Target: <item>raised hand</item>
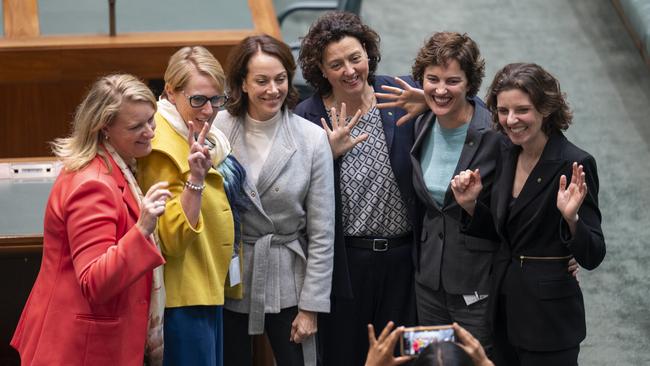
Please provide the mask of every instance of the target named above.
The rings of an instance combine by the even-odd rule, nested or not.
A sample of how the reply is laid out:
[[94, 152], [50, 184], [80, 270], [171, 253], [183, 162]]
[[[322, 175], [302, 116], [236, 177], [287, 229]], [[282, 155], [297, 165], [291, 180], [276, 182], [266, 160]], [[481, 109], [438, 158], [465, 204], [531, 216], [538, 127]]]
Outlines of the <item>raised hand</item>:
[[408, 356], [393, 357], [393, 352], [396, 342], [402, 334], [404, 329], [403, 327], [399, 327], [393, 330], [394, 324], [391, 320], [382, 331], [378, 338], [375, 337], [375, 331], [372, 324], [368, 324], [368, 330], [369, 348], [365, 366], [388, 366], [399, 365], [408, 362], [412, 358]]
[[473, 170], [475, 171], [466, 170], [453, 177], [450, 185], [456, 201], [468, 214], [473, 215], [477, 199], [482, 189], [482, 184], [479, 169]]
[[396, 125], [400, 126], [412, 119], [423, 113], [427, 110], [427, 105], [424, 97], [424, 93], [422, 89], [412, 87], [407, 83], [398, 77], [395, 77], [395, 81], [399, 84], [401, 88], [384, 85], [380, 86], [387, 93], [375, 93], [376, 99], [382, 99], [389, 100], [389, 102], [378, 103], [376, 107], [380, 109], [397, 107], [406, 111], [406, 114], [396, 121]]
[[578, 211], [586, 196], [587, 192], [587, 186], [585, 180], [585, 174], [583, 170], [583, 166], [574, 162], [572, 168], [572, 176], [570, 182], [567, 187], [567, 179], [565, 175], [560, 176], [559, 188], [557, 196], [557, 207], [569, 226], [571, 233], [574, 234], [577, 221], [579, 220]]
[[140, 213], [136, 226], [145, 237], [151, 235], [156, 228], [157, 218], [164, 213], [166, 202], [171, 196], [171, 192], [165, 188], [168, 186], [168, 182], [158, 182], [150, 187], [141, 202]]
[[190, 149], [190, 153], [188, 157], [188, 161], [190, 169], [190, 182], [196, 185], [202, 185], [207, 174], [212, 164], [208, 148], [204, 146], [205, 138], [210, 128], [210, 124], [205, 122], [197, 137], [195, 139], [196, 128], [193, 122], [189, 120], [188, 125], [189, 129], [188, 142]]
[[471, 358], [475, 366], [495, 366], [488, 358], [480, 342], [469, 332], [456, 323], [453, 323], [453, 327], [458, 346], [460, 346]]
[[335, 159], [343, 155], [354, 148], [358, 144], [364, 141], [368, 138], [368, 134], [365, 133], [353, 138], [350, 133], [361, 117], [361, 110], [358, 110], [348, 123], [347, 121], [346, 104], [341, 102], [341, 107], [340, 114], [337, 115], [335, 106], [330, 109], [332, 128], [329, 127], [325, 119], [321, 117], [321, 123], [327, 134], [331, 150]]
[[291, 330], [290, 341], [296, 343], [301, 343], [307, 338], [317, 332], [317, 313], [309, 311], [299, 310], [297, 315], [292, 324]]

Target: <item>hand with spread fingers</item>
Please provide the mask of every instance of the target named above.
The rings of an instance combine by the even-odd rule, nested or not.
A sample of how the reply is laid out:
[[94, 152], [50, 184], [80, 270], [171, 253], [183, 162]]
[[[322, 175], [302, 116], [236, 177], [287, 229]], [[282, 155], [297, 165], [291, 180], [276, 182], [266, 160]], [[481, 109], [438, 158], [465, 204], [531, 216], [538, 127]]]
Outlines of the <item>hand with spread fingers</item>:
[[394, 357], [394, 349], [398, 340], [403, 333], [404, 327], [401, 326], [393, 330], [395, 325], [391, 320], [382, 331], [378, 338], [375, 337], [375, 331], [372, 324], [368, 324], [368, 332], [369, 348], [365, 366], [388, 366], [399, 365], [407, 362], [413, 358], [410, 356], [404, 356]]
[[354, 128], [360, 119], [362, 111], [358, 110], [351, 119], [347, 122], [347, 115], [346, 104], [342, 102], [339, 115], [337, 114], [336, 108], [332, 107], [330, 111], [331, 115], [331, 121], [332, 127], [330, 128], [324, 118], [321, 118], [321, 123], [327, 134], [334, 159], [336, 159], [354, 148], [358, 144], [368, 139], [368, 134], [364, 133], [358, 136], [354, 137], [351, 134], [352, 129]]
[[479, 169], [473, 171], [468, 169], [453, 177], [451, 181], [451, 188], [456, 201], [468, 214], [473, 215], [477, 199], [483, 187], [481, 181]]
[[462, 348], [471, 358], [475, 366], [495, 366], [487, 357], [484, 349], [480, 343], [472, 334], [456, 323], [454, 321], [453, 327], [458, 346]]
[[290, 341], [296, 343], [301, 343], [307, 338], [311, 336], [317, 332], [317, 313], [303, 310], [299, 310], [297, 315], [292, 324], [291, 330]]
[[567, 179], [565, 175], [560, 176], [559, 188], [557, 198], [557, 207], [568, 225], [572, 235], [575, 234], [576, 224], [579, 218], [578, 215], [578, 211], [586, 196], [587, 192], [587, 186], [585, 180], [585, 174], [583, 170], [583, 166], [574, 162], [572, 166], [572, 176], [570, 182], [567, 187]]
[[140, 216], [136, 224], [138, 228], [145, 237], [153, 233], [156, 227], [158, 217], [164, 213], [166, 201], [171, 197], [171, 192], [165, 188], [168, 186], [168, 182], [158, 182], [150, 187], [146, 194], [142, 199]]
[[387, 102], [378, 103], [376, 107], [380, 109], [397, 107], [406, 111], [406, 114], [396, 121], [396, 125], [400, 126], [412, 119], [425, 112], [428, 107], [425, 100], [423, 90], [418, 88], [413, 87], [398, 77], [395, 77], [395, 81], [402, 87], [400, 88], [384, 85], [381, 88], [387, 93], [375, 93], [376, 98], [378, 99], [390, 100]]

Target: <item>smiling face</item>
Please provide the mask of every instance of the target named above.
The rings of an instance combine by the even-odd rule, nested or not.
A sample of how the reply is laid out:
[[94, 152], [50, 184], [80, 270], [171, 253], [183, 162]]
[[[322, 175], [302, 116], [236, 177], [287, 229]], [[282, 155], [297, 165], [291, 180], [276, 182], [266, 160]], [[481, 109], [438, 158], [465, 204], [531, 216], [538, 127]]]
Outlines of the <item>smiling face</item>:
[[287, 96], [289, 85], [287, 71], [279, 59], [260, 51], [251, 57], [248, 63], [247, 68], [248, 72], [242, 84], [242, 91], [247, 94], [248, 100], [248, 114], [254, 119], [261, 121], [265, 121], [271, 119], [282, 107]]
[[497, 110], [499, 123], [514, 145], [521, 145], [523, 149], [538, 149], [544, 145], [548, 138], [546, 134], [542, 131], [542, 127], [544, 118], [543, 114], [539, 112], [532, 102], [528, 94], [519, 89], [511, 89], [500, 92], [496, 97], [497, 103]]
[[119, 155], [126, 161], [136, 158], [144, 157], [150, 153], [152, 148], [151, 141], [154, 136], [155, 125], [154, 116], [155, 110], [149, 102], [127, 102], [123, 103], [117, 115], [111, 124], [103, 129], [103, 133]]
[[223, 95], [223, 90], [218, 89], [213, 79], [195, 70], [191, 74], [189, 80], [183, 89], [175, 91], [166, 86], [166, 93], [169, 100], [174, 105], [186, 124], [191, 121], [195, 124], [195, 128], [199, 130], [203, 127], [204, 123], [211, 123], [219, 110], [211, 106], [210, 102], [205, 103], [202, 107], [196, 108], [192, 107], [188, 98], [197, 95], [201, 95], [209, 98], [219, 95]]
[[423, 79], [423, 88], [426, 102], [431, 110], [441, 122], [448, 122], [452, 124], [462, 123], [466, 122], [468, 102], [466, 98], [468, 89], [468, 81], [465, 73], [461, 68], [459, 62], [452, 58], [445, 66], [437, 65], [430, 65], [424, 70]]
[[361, 95], [366, 87], [369, 71], [369, 62], [367, 54], [361, 43], [355, 37], [346, 36], [337, 42], [333, 42], [327, 45], [323, 55], [321, 70], [331, 85], [334, 94]]

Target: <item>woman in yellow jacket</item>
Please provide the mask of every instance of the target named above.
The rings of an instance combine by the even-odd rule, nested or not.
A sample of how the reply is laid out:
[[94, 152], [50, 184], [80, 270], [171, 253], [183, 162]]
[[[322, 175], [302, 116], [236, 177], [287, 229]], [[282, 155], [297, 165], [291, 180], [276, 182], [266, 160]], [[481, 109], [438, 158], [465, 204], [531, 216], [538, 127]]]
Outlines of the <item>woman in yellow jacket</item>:
[[[233, 254], [239, 252], [232, 247], [238, 236], [238, 205], [244, 171], [229, 153], [231, 148], [222, 133], [212, 127], [212, 121], [227, 99], [224, 94], [225, 76], [219, 62], [204, 47], [185, 47], [176, 52], [170, 59], [165, 75], [165, 90], [158, 103], [158, 111], [155, 116], [157, 127], [152, 153], [138, 163], [140, 185], [145, 188], [160, 180], [168, 181], [172, 195], [164, 215], [159, 218], [158, 230], [163, 254], [167, 261], [164, 272], [166, 300], [164, 323], [164, 365], [222, 365], [222, 309], [227, 275]], [[228, 284], [235, 285], [240, 270], [233, 264], [233, 275]], [[237, 287], [232, 287], [233, 296], [242, 295], [236, 293]]]

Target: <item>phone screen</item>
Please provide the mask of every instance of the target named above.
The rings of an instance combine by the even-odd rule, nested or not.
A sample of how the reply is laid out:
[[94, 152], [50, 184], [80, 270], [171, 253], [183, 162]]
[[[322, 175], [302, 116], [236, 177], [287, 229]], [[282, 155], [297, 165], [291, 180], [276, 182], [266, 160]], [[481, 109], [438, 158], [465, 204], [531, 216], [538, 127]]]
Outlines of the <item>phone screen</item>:
[[420, 327], [406, 328], [403, 334], [401, 345], [403, 355], [417, 355], [433, 342], [451, 342], [455, 341], [454, 331], [451, 326], [430, 326], [426, 327]]

